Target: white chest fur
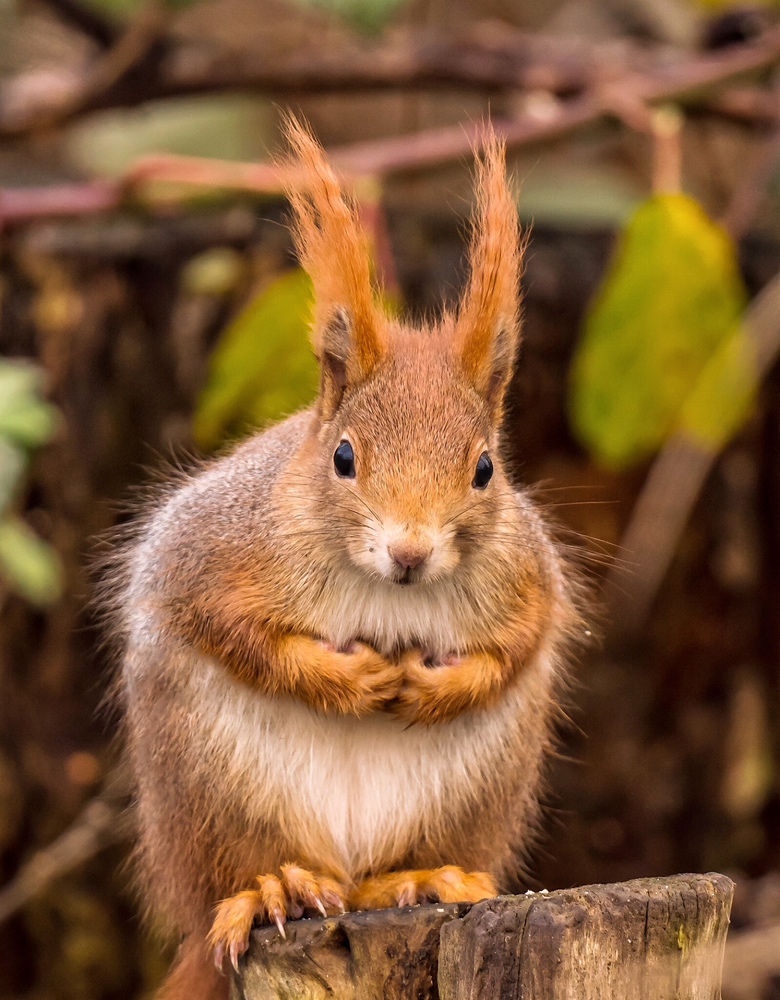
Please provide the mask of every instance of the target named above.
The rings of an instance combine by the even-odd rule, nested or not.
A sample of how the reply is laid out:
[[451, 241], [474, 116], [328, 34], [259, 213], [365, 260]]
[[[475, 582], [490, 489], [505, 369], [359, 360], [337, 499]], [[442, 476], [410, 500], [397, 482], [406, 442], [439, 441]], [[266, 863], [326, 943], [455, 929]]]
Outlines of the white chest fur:
[[419, 646], [434, 655], [443, 656], [464, 651], [470, 637], [479, 628], [474, 625], [475, 610], [462, 591], [449, 580], [407, 588], [388, 581], [373, 581], [367, 586], [365, 574], [346, 568], [329, 586], [316, 603], [308, 602], [313, 611], [309, 626], [312, 634], [324, 636], [338, 645], [345, 645], [355, 638], [362, 639], [387, 656], [397, 647]]
[[440, 816], [493, 778], [515, 729], [522, 725], [524, 684], [519, 684], [497, 708], [463, 716], [446, 725], [408, 727], [384, 714], [362, 719], [321, 716], [293, 699], [269, 699], [233, 680], [219, 664], [200, 657], [190, 678], [194, 687], [208, 687], [208, 697], [195, 696], [200, 710], [196, 738], [204, 740], [203, 749], [218, 747], [227, 760], [235, 794], [240, 795], [251, 818], [258, 821], [281, 808], [301, 828], [327, 829], [336, 855], [350, 874], [357, 875], [392, 861], [427, 829], [434, 829]]

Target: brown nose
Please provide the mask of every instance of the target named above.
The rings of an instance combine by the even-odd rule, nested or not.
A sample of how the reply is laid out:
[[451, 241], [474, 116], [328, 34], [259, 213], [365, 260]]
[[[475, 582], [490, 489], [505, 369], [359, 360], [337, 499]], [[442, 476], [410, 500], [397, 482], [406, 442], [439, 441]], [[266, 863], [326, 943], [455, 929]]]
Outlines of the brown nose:
[[423, 564], [430, 555], [432, 550], [430, 546], [411, 543], [398, 543], [388, 548], [389, 553], [395, 562], [405, 570], [416, 568]]

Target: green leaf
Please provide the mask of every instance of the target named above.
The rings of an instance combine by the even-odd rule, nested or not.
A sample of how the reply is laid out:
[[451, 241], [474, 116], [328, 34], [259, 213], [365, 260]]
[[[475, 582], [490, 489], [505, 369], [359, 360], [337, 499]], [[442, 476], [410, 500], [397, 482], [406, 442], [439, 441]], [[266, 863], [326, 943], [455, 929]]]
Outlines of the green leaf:
[[227, 438], [239, 435], [249, 427], [262, 425], [289, 414], [312, 402], [316, 395], [319, 377], [317, 364], [309, 343], [312, 291], [310, 279], [301, 269], [295, 269], [277, 279], [252, 300], [225, 331], [212, 357], [206, 385], [196, 410], [194, 430], [196, 441], [202, 449], [211, 450]]
[[714, 353], [706, 365], [694, 388], [683, 405], [680, 426], [707, 448], [718, 451], [726, 444], [747, 420], [755, 402], [758, 379], [751, 343], [741, 325], [735, 328], [732, 333]]
[[55, 601], [61, 593], [61, 568], [56, 555], [50, 546], [38, 537], [19, 518], [7, 517], [0, 521], [0, 573], [17, 592], [38, 606], [44, 606]]
[[540, 161], [523, 182], [519, 203], [521, 218], [529, 224], [571, 229], [618, 228], [625, 226], [642, 200], [619, 173], [606, 167], [561, 166], [552, 155]]
[[370, 33], [377, 32], [383, 28], [398, 8], [404, 4], [407, 0], [297, 0], [303, 6], [314, 6], [322, 8], [338, 15], [358, 29]]
[[[725, 231], [711, 221], [694, 200], [682, 195], [657, 195], [640, 206], [626, 228], [609, 272], [586, 318], [583, 338], [573, 363], [570, 408], [574, 431], [597, 459], [607, 466], [623, 467], [653, 454], [673, 431], [682, 426], [714, 443], [745, 417], [750, 377], [740, 320], [747, 298], [737, 265], [735, 247]], [[730, 367], [742, 357], [737, 370]]]
[[23, 451], [5, 438], [0, 435], [0, 512], [4, 511], [10, 504], [16, 488], [27, 463], [27, 456]]
[[0, 435], [22, 446], [30, 448], [37, 447], [51, 438], [55, 430], [57, 417], [55, 409], [41, 398], [41, 376], [37, 369], [23, 362], [0, 361]]
[[272, 140], [272, 104], [266, 98], [243, 94], [211, 94], [148, 101], [140, 108], [106, 110], [79, 121], [69, 128], [65, 137], [68, 157], [91, 174], [110, 177], [121, 177], [138, 158], [145, 155], [167, 153], [245, 161], [256, 161], [267, 157], [267, 146]]

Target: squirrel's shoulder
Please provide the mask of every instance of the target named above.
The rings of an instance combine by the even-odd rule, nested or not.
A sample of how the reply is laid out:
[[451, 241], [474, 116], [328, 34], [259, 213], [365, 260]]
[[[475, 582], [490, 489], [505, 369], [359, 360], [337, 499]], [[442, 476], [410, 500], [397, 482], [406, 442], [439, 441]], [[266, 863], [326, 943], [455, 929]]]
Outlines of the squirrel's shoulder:
[[224, 455], [205, 463], [193, 474], [187, 476], [169, 491], [166, 502], [160, 506], [160, 513], [210, 510], [227, 515], [237, 504], [244, 510], [248, 502], [251, 510], [268, 500], [276, 482], [300, 448], [311, 429], [315, 415], [313, 410], [306, 410], [296, 414], [246, 439]]
[[205, 463], [197, 470], [180, 476], [166, 487], [141, 518], [135, 536], [125, 548], [126, 568], [132, 568], [139, 583], [151, 574], [158, 579], [160, 564], [167, 565], [171, 559], [186, 571], [190, 565], [200, 561], [201, 567], [213, 556], [239, 539], [259, 541], [263, 534], [262, 525], [273, 516], [272, 492], [279, 477], [289, 465], [310, 432], [316, 416], [312, 409], [294, 415], [262, 432], [253, 435], [226, 454]]
[[310, 409], [298, 413], [248, 438], [224, 455], [205, 465], [192, 481], [196, 487], [204, 479], [211, 488], [215, 481], [242, 482], [249, 476], [254, 483], [272, 485], [299, 449], [312, 428], [316, 413]]

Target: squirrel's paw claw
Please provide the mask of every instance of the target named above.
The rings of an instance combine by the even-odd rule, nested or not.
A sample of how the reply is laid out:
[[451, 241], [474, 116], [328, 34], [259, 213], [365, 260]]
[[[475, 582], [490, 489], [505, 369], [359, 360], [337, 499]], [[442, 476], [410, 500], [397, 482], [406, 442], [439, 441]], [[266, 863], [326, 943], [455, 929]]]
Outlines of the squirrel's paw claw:
[[319, 876], [296, 865], [288, 864], [281, 867], [282, 878], [288, 899], [288, 912], [295, 910], [315, 910], [325, 917], [337, 912], [343, 912], [346, 901], [344, 889], [333, 879], [326, 876]]
[[273, 875], [263, 879], [259, 889], [245, 891], [222, 901], [217, 908], [208, 940], [209, 947], [213, 949], [214, 959], [217, 968], [222, 969], [225, 956], [228, 955], [233, 966], [237, 970], [240, 957], [248, 948], [251, 929], [256, 918], [267, 919], [274, 896], [281, 894], [281, 883]]
[[274, 923], [275, 923], [282, 938], [286, 939], [286, 933], [284, 925], [284, 917], [280, 911], [274, 911], [271, 915]]
[[221, 902], [218, 906], [208, 940], [217, 967], [221, 970], [226, 954], [237, 971], [240, 957], [248, 948], [251, 929], [255, 921], [276, 926], [282, 938], [286, 938], [285, 924], [287, 920], [302, 917], [307, 910], [326, 916], [346, 910], [346, 891], [332, 878], [316, 875], [296, 865], [288, 864], [281, 867], [281, 876], [267, 875], [257, 877], [258, 888], [242, 892]]

